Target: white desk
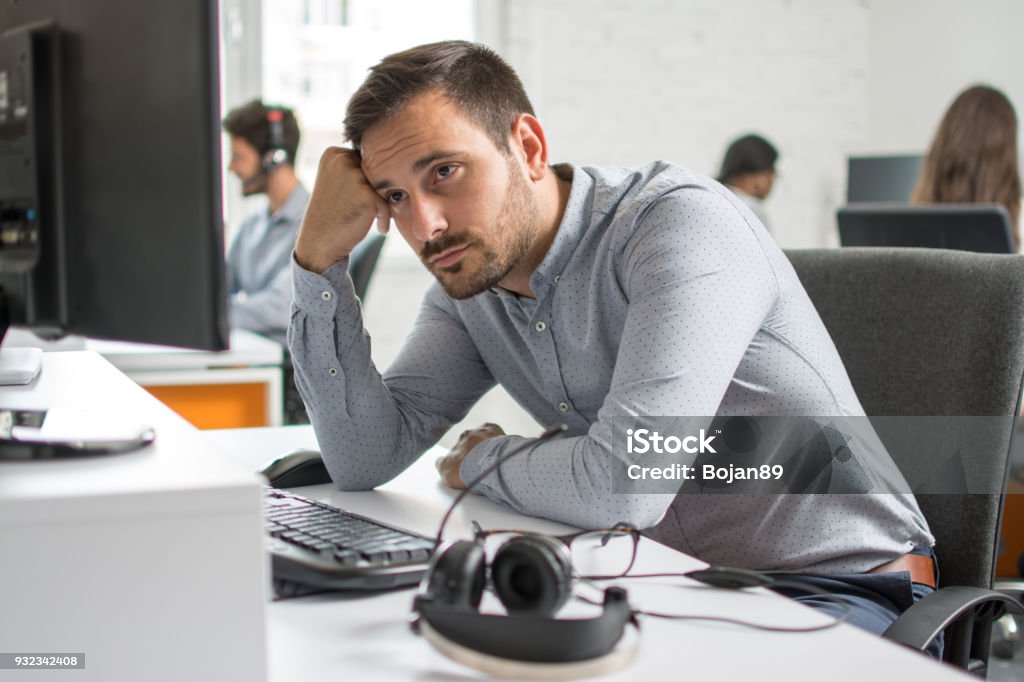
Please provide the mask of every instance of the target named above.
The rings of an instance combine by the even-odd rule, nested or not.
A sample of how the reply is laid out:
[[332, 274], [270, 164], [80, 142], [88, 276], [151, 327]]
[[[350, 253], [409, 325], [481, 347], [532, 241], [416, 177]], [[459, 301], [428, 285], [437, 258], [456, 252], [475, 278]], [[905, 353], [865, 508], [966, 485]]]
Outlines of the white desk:
[[[623, 680], [738, 680], [742, 679], [835, 680], [907, 679], [958, 680], [969, 679], [955, 670], [848, 625], [808, 634], [767, 633], [728, 625], [643, 618], [640, 649], [627, 669], [604, 679]], [[427, 643], [410, 632], [407, 622], [413, 591], [372, 595], [320, 595], [271, 603], [268, 613], [269, 679], [275, 682], [321, 682], [327, 679], [364, 680], [468, 680], [480, 677], [434, 652]], [[779, 625], [802, 626], [822, 621], [823, 615], [769, 592], [737, 593], [702, 588], [681, 579], [660, 581], [625, 581], [633, 606], [698, 614], [721, 615]], [[373, 492], [343, 493], [326, 486], [306, 487], [296, 492], [430, 536], [455, 493], [440, 485], [429, 454], [392, 482]], [[311, 427], [286, 427], [274, 429], [204, 431], [225, 453], [254, 469], [275, 455], [299, 447], [316, 445]], [[476, 519], [486, 528], [524, 528], [546, 532], [560, 532], [567, 527], [521, 516], [477, 496], [469, 496], [453, 517], [445, 537], [469, 537], [469, 521]], [[685, 571], [702, 565], [698, 561], [645, 539], [638, 558], [638, 571]]]
[[86, 349], [98, 352], [128, 376], [198, 426], [277, 426], [282, 423], [283, 409], [282, 347], [277, 343], [247, 330], [233, 329], [230, 335], [230, 348], [220, 353], [154, 345], [104, 341], [89, 339], [85, 341]]
[[4, 347], [38, 347], [48, 351], [92, 350], [100, 354], [125, 374], [199, 428], [228, 428], [246, 426], [277, 426], [282, 423], [283, 403], [282, 347], [276, 342], [246, 330], [234, 329], [230, 332], [229, 350], [219, 352], [201, 351], [168, 346], [68, 337], [55, 341], [43, 340], [26, 331], [14, 329], [9, 331], [3, 342]]

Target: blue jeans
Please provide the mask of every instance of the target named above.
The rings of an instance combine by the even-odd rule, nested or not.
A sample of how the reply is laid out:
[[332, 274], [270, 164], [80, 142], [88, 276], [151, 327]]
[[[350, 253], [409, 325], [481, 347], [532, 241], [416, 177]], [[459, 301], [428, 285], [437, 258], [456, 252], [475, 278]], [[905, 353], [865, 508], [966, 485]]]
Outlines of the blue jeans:
[[[804, 583], [844, 598], [851, 610], [847, 622], [870, 632], [880, 635], [910, 606], [934, 591], [931, 587], [911, 582], [909, 571], [873, 574], [844, 574], [824, 576], [815, 575], [775, 574], [771, 576], [781, 580]], [[842, 616], [843, 610], [839, 604], [791, 587], [778, 587], [775, 591], [836, 617]], [[928, 648], [926, 653], [933, 658], [941, 659], [943, 638], [941, 634]], [[930, 550], [924, 550], [925, 555], [931, 555]], [[914, 553], [923, 553], [916, 549]]]

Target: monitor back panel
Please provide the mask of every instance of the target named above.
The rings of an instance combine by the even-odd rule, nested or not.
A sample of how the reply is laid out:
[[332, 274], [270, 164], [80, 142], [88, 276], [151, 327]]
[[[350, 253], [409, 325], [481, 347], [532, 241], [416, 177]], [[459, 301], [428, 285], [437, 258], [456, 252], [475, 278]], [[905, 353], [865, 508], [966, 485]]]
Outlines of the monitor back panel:
[[904, 206], [862, 204], [843, 207], [837, 213], [841, 245], [867, 247], [910, 247], [954, 249], [990, 253], [1010, 253], [1014, 252], [1009, 216], [1004, 207], [993, 204], [960, 204]]

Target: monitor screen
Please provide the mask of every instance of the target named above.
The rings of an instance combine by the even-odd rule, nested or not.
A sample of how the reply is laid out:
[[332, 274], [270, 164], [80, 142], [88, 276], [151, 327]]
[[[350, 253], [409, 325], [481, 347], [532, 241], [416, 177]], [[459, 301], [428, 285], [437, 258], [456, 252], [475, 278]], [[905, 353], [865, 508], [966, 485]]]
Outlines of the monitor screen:
[[34, 0], [0, 5], [0, 298], [10, 323], [48, 334], [74, 333], [93, 337], [216, 350], [228, 347], [220, 171], [218, 11], [217, 0]]
[[848, 158], [848, 172], [847, 199], [848, 203], [872, 202], [908, 202], [919, 175], [923, 159], [923, 155], [892, 155], [890, 156], [857, 156]]

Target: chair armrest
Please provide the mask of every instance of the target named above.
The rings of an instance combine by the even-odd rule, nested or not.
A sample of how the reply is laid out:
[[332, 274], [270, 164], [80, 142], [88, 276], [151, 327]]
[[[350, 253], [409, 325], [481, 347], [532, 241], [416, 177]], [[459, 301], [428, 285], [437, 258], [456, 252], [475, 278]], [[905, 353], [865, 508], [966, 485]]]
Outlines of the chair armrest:
[[986, 589], [962, 586], [951, 586], [939, 590], [923, 598], [906, 611], [883, 633], [883, 637], [921, 651], [925, 650], [936, 637], [948, 627], [966, 616], [982, 619], [991, 623], [1006, 613], [1024, 614], [1024, 609], [1018, 601], [1004, 594]]

